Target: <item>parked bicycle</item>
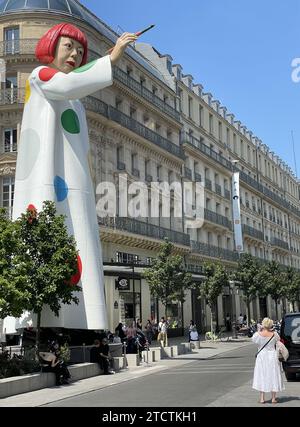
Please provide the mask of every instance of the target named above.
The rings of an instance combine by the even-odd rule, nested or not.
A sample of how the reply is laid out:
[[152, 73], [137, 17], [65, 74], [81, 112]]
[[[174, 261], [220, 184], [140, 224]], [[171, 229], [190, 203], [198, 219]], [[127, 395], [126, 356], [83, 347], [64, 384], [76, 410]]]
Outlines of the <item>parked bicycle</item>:
[[206, 332], [205, 336], [205, 340], [208, 341], [216, 341], [220, 340], [221, 342], [225, 342], [229, 341], [229, 336], [225, 333], [226, 329], [227, 328], [221, 328], [219, 332], [218, 333], [210, 332]]

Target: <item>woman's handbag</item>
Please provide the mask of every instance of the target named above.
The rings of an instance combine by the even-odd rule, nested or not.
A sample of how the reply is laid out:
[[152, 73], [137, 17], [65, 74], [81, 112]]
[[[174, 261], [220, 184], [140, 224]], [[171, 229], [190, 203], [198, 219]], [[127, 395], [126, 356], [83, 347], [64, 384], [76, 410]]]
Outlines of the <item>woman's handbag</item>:
[[276, 343], [276, 347], [277, 355], [279, 362], [287, 361], [287, 360], [289, 356], [289, 352], [285, 345], [280, 341], [277, 341]]

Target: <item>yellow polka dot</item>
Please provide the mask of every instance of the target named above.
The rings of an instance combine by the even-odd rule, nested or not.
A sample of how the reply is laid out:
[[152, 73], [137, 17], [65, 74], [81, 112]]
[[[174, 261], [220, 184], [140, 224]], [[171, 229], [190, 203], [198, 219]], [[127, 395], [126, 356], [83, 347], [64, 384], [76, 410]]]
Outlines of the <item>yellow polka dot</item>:
[[25, 91], [25, 105], [28, 102], [31, 95], [31, 91], [30, 84], [28, 80], [26, 80]]

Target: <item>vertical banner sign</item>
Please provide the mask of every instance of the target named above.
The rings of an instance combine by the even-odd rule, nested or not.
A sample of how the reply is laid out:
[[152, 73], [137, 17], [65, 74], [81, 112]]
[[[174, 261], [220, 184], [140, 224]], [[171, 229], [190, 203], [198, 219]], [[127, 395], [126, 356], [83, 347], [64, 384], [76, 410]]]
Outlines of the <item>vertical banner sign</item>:
[[239, 172], [235, 172], [233, 175], [232, 180], [232, 202], [233, 216], [234, 230], [235, 244], [235, 248], [237, 252], [243, 252], [243, 245], [242, 228], [241, 224], [240, 205], [239, 179]]

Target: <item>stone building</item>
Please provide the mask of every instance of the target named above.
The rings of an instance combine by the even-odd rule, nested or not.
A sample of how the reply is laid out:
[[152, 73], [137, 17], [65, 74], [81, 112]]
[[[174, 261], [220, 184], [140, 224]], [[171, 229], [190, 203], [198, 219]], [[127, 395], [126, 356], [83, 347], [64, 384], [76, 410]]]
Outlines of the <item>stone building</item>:
[[[97, 200], [101, 200], [101, 182], [115, 183], [117, 204], [115, 213], [109, 218], [99, 218], [99, 226], [104, 255], [105, 289], [111, 330], [121, 321], [130, 321], [139, 317], [145, 323], [148, 318], [157, 319], [164, 314], [164, 307], [150, 295], [148, 285], [140, 274], [156, 255], [164, 236], [174, 243], [176, 253], [183, 255], [187, 266], [197, 280], [201, 280], [203, 260], [220, 260], [231, 269], [237, 264], [238, 254], [235, 250], [232, 220], [231, 187], [232, 175], [235, 170], [240, 171], [241, 211], [244, 250], [264, 261], [273, 259], [284, 265], [300, 269], [300, 221], [299, 182], [287, 165], [272, 152], [209, 93], [205, 93], [201, 84], [195, 84], [191, 75], [184, 75], [182, 65], [172, 63], [173, 59], [169, 54], [163, 55], [150, 45], [139, 43], [134, 47], [129, 47], [120, 63], [114, 69], [114, 82], [112, 86], [83, 99], [87, 114], [90, 138], [90, 164]], [[26, 80], [37, 63], [34, 52], [37, 41], [48, 28], [62, 21], [73, 23], [87, 34], [89, 41], [89, 60], [103, 56], [113, 46], [118, 36], [113, 30], [76, 0], [0, 0], [0, 66], [1, 80], [0, 105], [0, 205], [5, 207], [10, 216], [13, 204], [14, 180]], [[204, 302], [189, 293], [183, 306], [174, 302], [168, 313], [174, 326], [186, 326], [193, 317], [203, 331], [209, 321], [209, 314]], [[202, 228], [193, 228], [193, 213], [179, 217], [176, 210], [184, 198], [184, 183], [201, 183], [204, 207]], [[220, 325], [224, 323], [225, 313], [230, 312], [233, 316], [246, 311], [239, 291], [233, 285], [219, 297], [215, 320]], [[179, 184], [179, 193], [172, 196], [169, 207], [167, 201], [154, 202], [150, 192], [151, 182]], [[274, 302], [268, 298], [257, 300], [251, 307], [251, 317], [257, 318], [264, 314], [274, 315]], [[128, 192], [128, 186], [134, 191], [143, 184], [148, 189], [147, 202], [141, 207]], [[170, 215], [164, 215], [164, 209], [169, 209]], [[191, 205], [196, 204], [192, 194]]]

